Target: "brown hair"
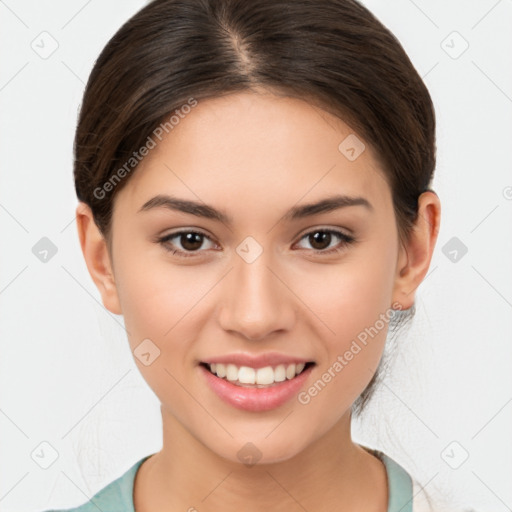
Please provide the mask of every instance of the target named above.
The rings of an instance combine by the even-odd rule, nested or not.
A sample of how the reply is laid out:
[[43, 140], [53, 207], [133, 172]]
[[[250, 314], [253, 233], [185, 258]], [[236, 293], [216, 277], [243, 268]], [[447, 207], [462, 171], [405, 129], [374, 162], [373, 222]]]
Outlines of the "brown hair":
[[[265, 89], [276, 94], [305, 99], [342, 119], [367, 143], [372, 146], [391, 189], [399, 237], [402, 243], [407, 239], [418, 213], [417, 201], [420, 194], [429, 189], [435, 166], [435, 112], [428, 90], [396, 37], [369, 11], [355, 0], [154, 0], [129, 19], [110, 40], [97, 59], [86, 86], [77, 126], [74, 148], [74, 175], [77, 198], [90, 206], [96, 224], [110, 245], [113, 204], [115, 196], [136, 170], [136, 162], [126, 166], [159, 125], [168, 121], [170, 114], [192, 102], [245, 90]], [[368, 400], [378, 372], [354, 405], [358, 412]]]

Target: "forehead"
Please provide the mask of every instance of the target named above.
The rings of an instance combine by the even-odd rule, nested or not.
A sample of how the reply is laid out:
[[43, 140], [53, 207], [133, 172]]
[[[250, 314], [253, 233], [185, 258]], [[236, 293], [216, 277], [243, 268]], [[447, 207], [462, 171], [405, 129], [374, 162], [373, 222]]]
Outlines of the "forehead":
[[263, 198], [273, 205], [295, 203], [302, 198], [310, 200], [336, 192], [351, 195], [363, 195], [373, 199], [372, 204], [388, 200], [390, 192], [383, 174], [374, 156], [373, 149], [342, 120], [300, 99], [257, 93], [243, 92], [201, 101], [186, 114], [182, 115], [169, 132], [164, 134], [161, 141], [155, 138], [156, 145], [141, 162], [127, 184], [120, 192], [117, 200], [127, 201], [140, 207], [150, 196], [168, 191], [192, 198], [210, 199], [223, 207], [228, 207], [233, 197], [244, 198], [246, 207]]

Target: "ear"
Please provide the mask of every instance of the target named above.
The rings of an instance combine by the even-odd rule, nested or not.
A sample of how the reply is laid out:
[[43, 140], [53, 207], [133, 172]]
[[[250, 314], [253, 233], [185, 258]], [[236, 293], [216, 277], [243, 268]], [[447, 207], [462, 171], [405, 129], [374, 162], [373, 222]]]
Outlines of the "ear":
[[106, 241], [95, 222], [90, 208], [87, 204], [80, 202], [76, 209], [76, 219], [78, 234], [83, 255], [89, 272], [102, 297], [102, 301], [106, 309], [115, 314], [122, 314], [110, 258]]
[[441, 208], [438, 196], [432, 191], [427, 191], [418, 196], [418, 215], [408, 240], [400, 249], [396, 271], [395, 284], [393, 292], [393, 301], [401, 304], [403, 310], [411, 308], [414, 303], [416, 290], [423, 280], [428, 271], [439, 232]]

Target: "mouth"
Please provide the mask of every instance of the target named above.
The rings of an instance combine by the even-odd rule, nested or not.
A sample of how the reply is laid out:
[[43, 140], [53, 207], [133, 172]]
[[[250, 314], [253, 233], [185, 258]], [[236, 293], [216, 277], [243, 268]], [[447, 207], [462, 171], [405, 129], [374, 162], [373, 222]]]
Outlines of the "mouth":
[[306, 362], [282, 364], [257, 368], [246, 366], [240, 366], [230, 363], [211, 363], [201, 362], [200, 366], [204, 367], [209, 373], [236, 386], [247, 388], [270, 388], [285, 382], [293, 380], [316, 364], [314, 361]]
[[238, 409], [253, 412], [262, 412], [277, 409], [289, 402], [306, 386], [317, 362], [304, 358], [279, 352], [251, 353], [235, 352], [198, 361], [198, 368], [203, 377], [203, 381], [211, 391], [226, 403]]

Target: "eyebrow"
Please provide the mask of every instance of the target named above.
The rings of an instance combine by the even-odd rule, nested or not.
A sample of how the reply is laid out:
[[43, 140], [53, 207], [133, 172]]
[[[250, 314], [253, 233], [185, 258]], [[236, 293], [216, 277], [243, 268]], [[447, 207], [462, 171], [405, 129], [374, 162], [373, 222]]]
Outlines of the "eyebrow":
[[[182, 199], [163, 194], [160, 194], [146, 201], [139, 210], [139, 212], [147, 211], [157, 208], [164, 208], [218, 221], [231, 226], [233, 220], [226, 213], [204, 203]], [[358, 197], [343, 195], [336, 195], [328, 197], [316, 202], [295, 206], [286, 212], [282, 219], [288, 221], [296, 220], [335, 210], [346, 207], [355, 206], [362, 206], [371, 211], [375, 210], [368, 200], [362, 197]]]

